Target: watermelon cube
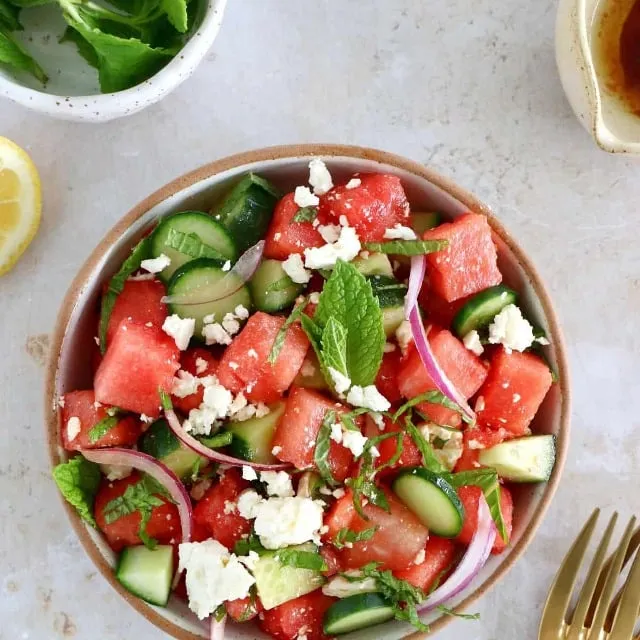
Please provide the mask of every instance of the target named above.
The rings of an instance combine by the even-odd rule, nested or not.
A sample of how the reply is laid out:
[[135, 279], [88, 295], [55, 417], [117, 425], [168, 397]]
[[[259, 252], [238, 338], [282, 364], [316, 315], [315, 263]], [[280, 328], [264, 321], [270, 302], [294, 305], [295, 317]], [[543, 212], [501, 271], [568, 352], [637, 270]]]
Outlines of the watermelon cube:
[[508, 352], [503, 347], [495, 352], [490, 363], [489, 373], [485, 382], [479, 392], [479, 399], [484, 408], [477, 412], [478, 425], [498, 429], [503, 428], [516, 437], [524, 435], [552, 384], [552, 376], [548, 366], [541, 358], [533, 353]]
[[466, 214], [449, 223], [445, 223], [427, 231], [423, 236], [425, 240], [443, 239], [449, 242], [448, 247], [440, 251], [427, 255], [427, 272], [432, 292], [449, 302], [471, 295], [501, 282], [502, 276], [497, 265], [497, 251], [492, 239], [490, 227], [485, 216], [478, 214]]
[[124, 319], [119, 326], [96, 373], [94, 384], [96, 399], [102, 403], [117, 406], [123, 409], [156, 418], [160, 412], [160, 390], [170, 393], [174, 376], [180, 365], [180, 353], [174, 341], [158, 326], [148, 326], [140, 322]]

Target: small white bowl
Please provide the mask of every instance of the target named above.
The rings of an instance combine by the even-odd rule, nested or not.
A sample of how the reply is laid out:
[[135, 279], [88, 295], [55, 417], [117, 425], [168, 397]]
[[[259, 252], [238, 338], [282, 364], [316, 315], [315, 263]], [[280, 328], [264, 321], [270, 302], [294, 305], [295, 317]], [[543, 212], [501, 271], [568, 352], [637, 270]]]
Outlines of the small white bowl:
[[591, 135], [600, 148], [610, 153], [621, 153], [640, 155], [640, 118], [629, 111], [620, 99], [607, 90], [604, 80], [598, 75], [594, 61], [594, 47], [591, 30], [598, 10], [599, 2], [608, 0], [560, 0], [558, 8], [556, 24], [556, 60], [563, 87], [572, 108], [581, 123]]
[[198, 25], [188, 42], [166, 66], [149, 79], [127, 90], [106, 94], [100, 93], [97, 72], [81, 58], [73, 44], [57, 42], [67, 26], [56, 4], [32, 8], [20, 17], [26, 29], [19, 36], [28, 38], [27, 48], [49, 76], [46, 87], [22, 73], [19, 78], [4, 67], [0, 69], [0, 95], [33, 110], [61, 119], [83, 122], [104, 122], [135, 113], [160, 100], [171, 92], [192, 74], [214, 42], [221, 24], [227, 0], [208, 0], [202, 5], [197, 21]]

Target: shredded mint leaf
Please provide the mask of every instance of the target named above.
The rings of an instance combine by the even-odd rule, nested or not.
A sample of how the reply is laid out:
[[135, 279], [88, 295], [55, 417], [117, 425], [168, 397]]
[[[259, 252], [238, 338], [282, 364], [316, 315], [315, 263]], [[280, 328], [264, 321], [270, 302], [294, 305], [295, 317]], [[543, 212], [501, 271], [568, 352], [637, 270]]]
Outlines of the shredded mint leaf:
[[306, 569], [319, 572], [328, 570], [328, 566], [320, 554], [315, 551], [308, 551], [288, 548], [278, 550], [275, 554], [275, 557], [281, 564], [295, 568]]
[[194, 259], [202, 257], [215, 259], [221, 262], [225, 262], [227, 258], [214, 248], [204, 243], [195, 232], [185, 233], [170, 227], [164, 245]]
[[107, 290], [102, 299], [99, 327], [99, 337], [101, 354], [104, 354], [107, 348], [106, 339], [107, 331], [111, 314], [117, 298], [124, 288], [126, 280], [140, 268], [141, 262], [149, 257], [150, 251], [150, 245], [149, 238], [145, 236], [134, 248], [132, 252], [109, 282]]
[[0, 28], [4, 27], [9, 31], [24, 30], [19, 20], [19, 8], [10, 3], [5, 0], [0, 0]]
[[285, 290], [293, 286], [297, 286], [289, 276], [286, 275], [274, 282], [273, 282], [265, 289], [265, 293], [269, 294], [270, 293], [280, 292]]
[[235, 544], [233, 551], [237, 556], [247, 556], [251, 550], [261, 555], [268, 551], [264, 548], [255, 532], [251, 532], [248, 537], [249, 538], [238, 540]]
[[337, 483], [332, 474], [328, 459], [330, 448], [330, 443], [331, 427], [334, 423], [336, 419], [336, 411], [328, 411], [325, 415], [324, 419], [321, 425], [316, 438], [316, 444], [314, 452], [314, 461], [323, 480], [331, 486], [335, 486]]
[[428, 470], [434, 473], [439, 474], [447, 471], [438, 459], [435, 454], [432, 446], [419, 430], [408, 417], [405, 422], [407, 432], [420, 451], [423, 459], [424, 465]]
[[293, 218], [293, 222], [312, 222], [316, 219], [318, 212], [317, 206], [307, 206], [299, 209]]
[[353, 544], [353, 543], [370, 540], [378, 529], [378, 526], [374, 527], [368, 528], [358, 532], [353, 531], [347, 528], [343, 528], [339, 530], [333, 542], [334, 546], [339, 549], [344, 548], [347, 543]]
[[163, 390], [159, 389], [160, 400], [163, 410], [168, 411], [173, 410], [172, 400], [170, 395]]
[[360, 429], [356, 423], [355, 418], [368, 412], [368, 410], [364, 408], [357, 408], [350, 412], [344, 413], [339, 413], [339, 418], [343, 425], [345, 429], [353, 431], [360, 431]]
[[463, 420], [468, 423], [470, 422], [469, 418], [466, 416], [459, 405], [437, 390], [430, 390], [419, 395], [411, 399], [399, 407], [393, 415], [391, 419], [395, 422], [404, 414], [416, 406], [425, 402], [441, 405], [445, 407], [461, 414]]
[[308, 299], [306, 298], [295, 306], [287, 319], [278, 332], [274, 341], [267, 360], [271, 365], [275, 364], [285, 343], [287, 333], [290, 327], [296, 320], [305, 318], [304, 311], [308, 303]]
[[170, 22], [177, 31], [184, 34], [188, 28], [188, 23], [187, 0], [161, 0], [160, 5], [162, 9], [166, 14]]
[[[351, 264], [338, 260], [322, 291], [313, 321], [323, 332], [330, 318], [335, 318], [347, 331], [347, 343], [346, 347], [348, 375], [354, 385], [366, 386], [374, 382], [382, 360], [384, 345], [386, 340], [382, 322], [382, 314], [379, 303], [373, 294], [370, 282]], [[321, 363], [324, 346], [321, 337], [319, 341]]]
[[202, 457], [198, 456], [195, 461], [192, 467], [190, 477], [192, 482], [197, 482], [199, 478], [200, 471], [203, 461]]
[[347, 331], [343, 324], [334, 317], [330, 317], [322, 333], [322, 363], [327, 369], [332, 368], [344, 375], [348, 375], [347, 356]]
[[79, 455], [64, 463], [58, 464], [53, 470], [53, 477], [62, 495], [77, 511], [81, 518], [95, 528], [98, 528], [93, 513], [94, 500], [100, 484], [101, 476], [98, 465], [87, 460], [83, 456]]
[[365, 249], [374, 252], [397, 255], [408, 256], [414, 256], [423, 255], [436, 252], [446, 248], [449, 244], [447, 240], [395, 240], [387, 242], [374, 242], [364, 243]]
[[459, 613], [454, 610], [449, 608], [444, 605], [439, 605], [436, 609], [445, 615], [462, 619], [469, 620], [480, 620], [480, 613], [471, 614]]
[[227, 613], [226, 608], [224, 604], [220, 604], [216, 609], [213, 614], [217, 622], [220, 622], [226, 617]]
[[230, 445], [233, 439], [233, 434], [230, 432], [221, 432], [212, 436], [200, 438], [200, 442], [211, 449], [214, 449], [224, 447]]
[[4, 20], [0, 22], [0, 63], [4, 63], [15, 70], [28, 73], [32, 75], [43, 84], [47, 82], [48, 77], [40, 66], [23, 47], [11, 34], [9, 29], [4, 26]]
[[108, 415], [91, 428], [88, 433], [89, 441], [93, 444], [97, 442], [109, 432], [113, 428], [117, 425], [120, 419], [117, 415]]

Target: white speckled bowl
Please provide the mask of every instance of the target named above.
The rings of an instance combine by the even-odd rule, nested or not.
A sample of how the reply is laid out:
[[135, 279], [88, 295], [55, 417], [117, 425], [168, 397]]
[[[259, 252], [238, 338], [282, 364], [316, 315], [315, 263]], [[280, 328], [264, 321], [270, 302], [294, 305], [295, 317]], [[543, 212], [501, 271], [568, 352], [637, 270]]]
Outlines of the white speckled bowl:
[[[45, 412], [50, 459], [53, 466], [68, 458], [62, 447], [57, 399], [67, 391], [92, 387], [90, 354], [97, 325], [96, 309], [104, 281], [113, 274], [136, 241], [154, 225], [158, 218], [174, 211], [206, 208], [246, 172], [253, 171], [262, 174], [283, 189], [307, 182], [309, 160], [313, 157], [324, 158], [335, 179], [344, 180], [358, 170], [390, 173], [400, 177], [414, 210], [436, 210], [452, 219], [468, 211], [487, 215], [498, 250], [498, 262], [506, 283], [521, 293], [521, 303], [535, 323], [544, 328], [551, 341], [547, 356], [559, 379], [548, 394], [532, 426], [534, 432], [555, 434], [557, 441], [557, 462], [551, 478], [547, 484], [514, 486], [514, 528], [511, 545], [503, 555], [492, 557], [471, 585], [449, 604], [458, 610], [463, 610], [500, 580], [522, 554], [533, 538], [559, 483], [569, 444], [570, 396], [569, 377], [564, 342], [551, 301], [532, 263], [490, 210], [474, 196], [431, 169], [396, 155], [359, 147], [311, 144], [268, 148], [221, 159], [180, 177], [149, 196], [119, 221], [92, 252], [71, 285], [63, 302], [52, 339], [45, 395]], [[82, 522], [72, 507], [64, 503], [70, 521], [85, 549], [101, 573], [128, 603], [164, 632], [179, 640], [197, 640], [208, 637], [204, 627], [175, 595], [166, 608], [154, 607], [133, 596], [114, 577], [115, 556], [99, 533]], [[409, 625], [392, 622], [345, 636], [345, 640], [396, 640], [400, 638], [415, 640], [434, 635], [451, 620], [450, 616], [435, 613], [428, 622], [433, 622], [429, 633], [412, 633]], [[267, 636], [250, 625], [227, 625], [226, 639], [231, 640], [268, 640]], [[73, 584], [67, 597], [73, 598]], [[99, 624], [100, 612], [96, 612], [97, 628]]]
[[193, 73], [212, 45], [220, 28], [227, 0], [207, 0], [202, 5], [197, 21], [199, 25], [192, 36], [183, 48], [168, 64], [152, 77], [138, 85], [126, 90], [108, 94], [100, 94], [97, 73], [81, 57], [72, 43], [58, 43], [59, 39], [67, 26], [57, 5], [45, 5], [33, 8], [23, 14], [25, 30], [16, 35], [27, 39], [26, 45], [50, 78], [45, 88], [33, 78], [24, 74], [14, 75], [4, 67], [0, 68], [0, 95], [33, 110], [61, 119], [83, 122], [104, 122], [135, 113], [160, 100], [171, 92]]

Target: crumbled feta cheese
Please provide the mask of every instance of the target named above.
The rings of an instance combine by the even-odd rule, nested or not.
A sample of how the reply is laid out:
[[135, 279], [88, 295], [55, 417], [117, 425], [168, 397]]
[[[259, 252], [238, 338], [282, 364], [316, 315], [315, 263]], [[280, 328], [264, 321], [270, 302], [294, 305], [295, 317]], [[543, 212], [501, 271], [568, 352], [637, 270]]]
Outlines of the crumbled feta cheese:
[[256, 472], [252, 467], [243, 464], [242, 471], [242, 475], [243, 479], [250, 481], [258, 480], [258, 476]]
[[301, 255], [297, 254], [291, 254], [286, 260], [282, 262], [282, 267], [284, 271], [294, 283], [301, 284], [307, 284], [311, 278], [311, 273], [304, 267], [304, 263]]
[[388, 410], [392, 404], [382, 395], [374, 385], [369, 385], [364, 387], [353, 385], [347, 395], [347, 402], [354, 406], [368, 409], [379, 412]]
[[250, 357], [256, 359], [258, 358], [258, 355], [255, 349], [251, 348], [250, 348], [247, 353], [248, 357]]
[[100, 341], [98, 336], [94, 336], [94, 340], [96, 344], [96, 345], [100, 346]]
[[61, 408], [64, 408], [65, 404], [65, 401], [64, 396], [60, 396], [57, 401], [57, 406]]
[[517, 393], [514, 393], [513, 396], [513, 403], [516, 404], [521, 401], [521, 395]]
[[227, 333], [231, 336], [237, 334], [240, 329], [240, 324], [233, 313], [227, 313], [223, 318], [222, 322], [222, 326]]
[[148, 322], [144, 324], [146, 325], [145, 326], [150, 328], [153, 327], [153, 323], [152, 322]]
[[345, 489], [339, 488], [333, 491], [333, 497], [337, 499], [340, 499], [346, 495]]
[[228, 260], [223, 264], [222, 269], [223, 272], [227, 272], [230, 271], [231, 267], [231, 262], [232, 261]]
[[208, 376], [199, 379], [204, 388], [203, 401], [199, 408], [191, 410], [189, 414], [188, 419], [182, 426], [187, 432], [191, 432], [195, 435], [209, 435], [215, 423], [228, 415], [233, 402], [233, 396], [230, 391], [220, 384], [215, 376]]
[[276, 232], [273, 237], [276, 242], [280, 240], [282, 235], [282, 233], [280, 232]]
[[73, 442], [79, 434], [81, 430], [81, 422], [78, 416], [73, 416], [68, 419], [67, 425], [67, 438], [69, 442]]
[[340, 236], [340, 226], [331, 224], [326, 225], [321, 225], [317, 227], [317, 229], [323, 239], [327, 243], [333, 243], [337, 242]]
[[234, 313], [237, 318], [241, 320], [244, 320], [248, 318], [250, 314], [248, 309], [242, 305], [238, 305], [234, 310]]
[[363, 436], [361, 432], [352, 430], [344, 430], [342, 437], [342, 445], [351, 451], [355, 458], [360, 457], [364, 451], [364, 447], [367, 441], [367, 437]]
[[215, 313], [211, 313], [213, 314], [209, 314], [203, 317], [203, 324], [209, 324], [214, 322], [215, 320]]
[[218, 323], [213, 323], [211, 324], [204, 324], [202, 331], [202, 335], [205, 339], [207, 345], [219, 344], [224, 345], [231, 345], [232, 339], [228, 332], [224, 329], [222, 325]]
[[382, 414], [378, 412], [371, 412], [369, 415], [379, 430], [384, 430], [385, 426], [384, 418]]
[[234, 361], [230, 361], [228, 364], [229, 368], [235, 371], [236, 370], [239, 368], [239, 364], [238, 363]]
[[472, 330], [465, 335], [463, 339], [463, 343], [466, 348], [479, 357], [484, 352], [484, 348], [481, 343], [479, 334], [477, 330]]
[[394, 352], [397, 348], [395, 344], [390, 342], [386, 342], [383, 349], [384, 353], [390, 353]]
[[[374, 592], [378, 590], [377, 584], [375, 578], [367, 578], [360, 580], [352, 581], [345, 577], [339, 575], [331, 578], [322, 588], [323, 594], [331, 597], [342, 598], [346, 598], [350, 596], [362, 593]], [[354, 577], [361, 575], [356, 571], [349, 571], [348, 574]]]
[[256, 406], [252, 404], [248, 404], [236, 412], [232, 416], [235, 421], [242, 422], [248, 420], [252, 418], [256, 415]]
[[398, 327], [395, 333], [397, 341], [404, 355], [407, 350], [413, 339], [413, 337], [410, 323], [405, 319]]
[[129, 477], [133, 471], [133, 467], [124, 465], [101, 464], [100, 467], [107, 480], [111, 482]]
[[414, 566], [415, 565], [419, 565], [423, 563], [425, 561], [426, 557], [426, 550], [422, 549], [416, 556], [413, 561]]
[[351, 178], [348, 183], [347, 181], [346, 188], [348, 190], [355, 189], [361, 185], [361, 179], [357, 178]]
[[343, 436], [342, 425], [339, 423], [333, 423], [331, 426], [330, 440], [331, 439], [339, 444], [342, 443]]
[[266, 404], [262, 403], [258, 403], [256, 407], [256, 417], [259, 418], [263, 417], [270, 413], [270, 409]]
[[415, 232], [409, 227], [404, 226], [399, 223], [396, 223], [393, 228], [389, 228], [385, 230], [384, 237], [385, 239], [396, 240], [413, 240], [417, 239]]
[[[427, 423], [420, 426], [419, 429], [424, 438], [433, 446], [433, 451], [436, 457], [439, 461], [448, 471], [452, 471], [463, 453], [463, 436], [462, 432], [454, 429], [449, 429], [433, 423]], [[437, 441], [438, 446], [435, 446]]]
[[230, 553], [224, 546], [215, 540], [211, 539], [201, 542], [179, 544], [179, 571], [186, 570], [186, 585], [190, 609], [201, 619], [208, 618], [223, 602], [246, 597], [255, 580], [235, 555]]
[[521, 310], [515, 304], [510, 304], [503, 308], [501, 312], [495, 316], [492, 323], [489, 327], [489, 342], [492, 344], [503, 344], [505, 348], [522, 352], [533, 344], [534, 340], [533, 327], [522, 315]]
[[285, 497], [291, 497], [295, 495], [290, 475], [284, 471], [262, 471], [260, 474], [260, 480], [267, 485], [266, 489], [268, 496]]
[[309, 302], [313, 304], [318, 304], [320, 300], [320, 293], [318, 292], [312, 292], [309, 296]]
[[157, 258], [142, 260], [140, 264], [140, 268], [152, 274], [160, 273], [162, 271], [171, 264], [171, 259], [166, 255], [162, 252]]
[[309, 188], [305, 186], [296, 186], [294, 194], [294, 203], [301, 208], [317, 206], [319, 203], [319, 199], [317, 195], [312, 194]]
[[194, 333], [195, 325], [195, 319], [191, 318], [182, 318], [176, 314], [174, 314], [165, 318], [162, 328], [165, 333], [174, 339], [177, 347], [181, 350], [186, 350]]
[[196, 372], [198, 375], [205, 372], [208, 368], [208, 364], [206, 360], [202, 358], [198, 357], [197, 357], [195, 362]]
[[179, 370], [177, 375], [173, 380], [171, 394], [180, 398], [184, 398], [193, 394], [196, 393], [200, 384], [200, 379], [196, 377], [184, 370]]
[[280, 446], [274, 446], [271, 451], [272, 455], [274, 456], [278, 456], [282, 451], [282, 447]]
[[337, 260], [340, 259], [346, 262], [353, 260], [358, 254], [361, 248], [360, 242], [355, 230], [351, 227], [342, 227], [337, 241], [320, 247], [312, 247], [304, 250], [305, 260], [305, 267], [312, 269], [321, 269], [334, 267]]
[[227, 500], [224, 503], [224, 514], [230, 514], [234, 513], [237, 509], [237, 504], [231, 501]]
[[256, 517], [258, 512], [259, 507], [263, 501], [259, 494], [253, 490], [247, 490], [242, 492], [238, 498], [237, 503], [238, 513], [246, 519], [252, 519]]
[[229, 415], [233, 416], [238, 413], [242, 410], [246, 408], [248, 404], [248, 402], [246, 398], [241, 391], [233, 400], [229, 408]]
[[472, 439], [467, 442], [468, 449], [473, 450], [477, 450], [484, 449], [485, 447], [486, 446], [479, 441], [474, 439]]
[[351, 381], [349, 377], [343, 374], [332, 367], [328, 367], [328, 371], [334, 384], [335, 391], [339, 394], [344, 394], [351, 386]]
[[309, 183], [313, 188], [313, 193], [319, 196], [324, 194], [330, 190], [333, 186], [332, 178], [324, 162], [317, 158], [315, 158], [309, 162], [309, 168], [310, 172], [309, 177]]
[[381, 455], [378, 448], [376, 446], [372, 446], [370, 449], [370, 451], [372, 458], [377, 458]]
[[313, 363], [308, 360], [304, 360], [300, 373], [304, 377], [313, 377], [316, 371], [316, 368]]
[[485, 401], [483, 396], [479, 396], [476, 401], [475, 407], [475, 411], [478, 412], [482, 412], [485, 408]]

